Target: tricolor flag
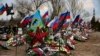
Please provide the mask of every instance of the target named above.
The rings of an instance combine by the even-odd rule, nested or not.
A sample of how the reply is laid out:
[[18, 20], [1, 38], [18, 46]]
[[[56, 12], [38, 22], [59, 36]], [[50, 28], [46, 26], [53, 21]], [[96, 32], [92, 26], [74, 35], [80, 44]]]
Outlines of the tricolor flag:
[[62, 13], [60, 16], [59, 20], [61, 21], [65, 19], [66, 17], [66, 13]]
[[69, 22], [70, 22], [71, 16], [70, 17], [70, 12], [67, 12], [66, 17], [66, 21]]
[[67, 28], [69, 24], [71, 18], [70, 13], [71, 12], [67, 12], [66, 16], [66, 20], [63, 25], [63, 28]]
[[68, 11], [66, 12], [61, 14], [59, 19], [59, 23], [58, 27], [55, 32], [59, 31], [63, 26], [63, 24], [66, 22], [67, 14], [69, 19], [69, 14], [68, 16], [69, 12]]
[[79, 22], [80, 16], [81, 15], [77, 15], [75, 19], [72, 23], [72, 25], [73, 25]]
[[25, 27], [26, 26], [30, 23], [31, 23], [32, 19], [34, 16], [35, 15], [31, 15], [31, 16], [26, 17], [23, 19], [22, 20], [20, 24], [21, 27]]
[[57, 16], [55, 16], [53, 20], [52, 20], [46, 25], [51, 28], [52, 28], [54, 24], [57, 20], [59, 20]]
[[4, 5], [2, 4], [0, 4], [0, 14], [1, 16], [4, 12], [5, 10], [6, 12], [6, 9]]
[[54, 32], [58, 27], [59, 25], [59, 21], [58, 17], [56, 17], [56, 21], [54, 22], [52, 28]]
[[45, 27], [43, 23], [42, 18], [40, 14], [40, 11], [38, 10], [37, 9], [36, 13], [35, 13], [33, 18], [32, 19], [30, 30], [33, 30], [35, 33], [38, 27], [41, 28]]

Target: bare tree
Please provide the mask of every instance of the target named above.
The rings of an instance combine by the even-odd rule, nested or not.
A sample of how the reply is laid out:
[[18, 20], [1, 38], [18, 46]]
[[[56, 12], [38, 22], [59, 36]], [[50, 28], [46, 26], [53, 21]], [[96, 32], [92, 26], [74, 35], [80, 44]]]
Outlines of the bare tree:
[[[16, 0], [17, 4], [17, 9], [19, 13], [20, 13], [22, 18], [26, 16], [25, 15], [29, 14], [31, 10], [33, 12], [40, 7], [40, 5], [47, 1], [50, 1], [52, 4], [53, 9], [53, 13], [51, 15], [51, 19], [52, 19], [56, 16], [57, 16], [61, 13], [63, 12], [61, 11], [65, 11], [69, 10], [71, 13], [71, 17], [74, 18], [75, 18], [77, 14], [81, 14], [82, 16], [82, 17], [86, 15], [87, 12], [89, 16], [89, 13], [86, 11], [83, 9], [83, 4], [81, 0], [31, 0], [29, 1], [31, 2], [27, 2], [30, 0], [27, 1], [28, 0]], [[84, 11], [86, 12], [84, 13], [83, 14]]]
[[[17, 9], [19, 14], [20, 14], [22, 18], [25, 17], [26, 14], [29, 14], [30, 11], [34, 12], [34, 11], [40, 7], [40, 5], [44, 3], [45, 1], [46, 3], [46, 0], [30, 0], [29, 4], [27, 1], [28, 0], [16, 0], [17, 7], [15, 8]], [[52, 12], [56, 12], [52, 14], [51, 18], [54, 18], [55, 15], [56, 17], [59, 13], [61, 9], [60, 2], [60, 0], [47, 0], [47, 1], [51, 1], [51, 2], [53, 5], [53, 9], [54, 11]]]
[[52, 19], [56, 16], [58, 16], [59, 12], [60, 14], [61, 8], [61, 3], [60, 5], [61, 0], [51, 0], [53, 6], [53, 10], [54, 14], [53, 12], [51, 17]]
[[36, 9], [45, 1], [43, 0], [32, 0], [36, 7]]
[[[57, 16], [64, 11], [70, 11], [71, 13], [71, 17], [73, 18], [77, 17], [75, 16], [79, 14], [81, 15], [82, 13], [82, 17], [86, 15], [86, 12], [89, 16], [89, 13], [83, 9], [84, 5], [83, 6], [83, 1], [79, 0], [51, 0], [53, 7], [54, 12], [53, 10], [54, 13], [52, 14], [52, 18], [54, 18], [54, 16]], [[83, 14], [83, 12], [84, 12], [84, 13]]]
[[26, 16], [28, 14], [29, 14], [30, 11], [34, 11], [32, 8], [32, 2], [28, 2], [27, 0], [16, 0], [16, 9], [22, 18]]
[[67, 3], [68, 6], [67, 6], [69, 9], [72, 15], [72, 18], [75, 18], [77, 14], [81, 14], [83, 9], [83, 5], [82, 1], [78, 0], [68, 0]]
[[16, 10], [18, 10], [18, 12], [22, 18], [24, 17], [31, 12], [33, 12], [37, 9], [38, 9], [41, 4], [45, 2], [45, 0], [16, 0], [16, 5], [17, 3]]
[[86, 18], [90, 16], [90, 13], [88, 11], [84, 10], [82, 10], [81, 16], [82, 18]]

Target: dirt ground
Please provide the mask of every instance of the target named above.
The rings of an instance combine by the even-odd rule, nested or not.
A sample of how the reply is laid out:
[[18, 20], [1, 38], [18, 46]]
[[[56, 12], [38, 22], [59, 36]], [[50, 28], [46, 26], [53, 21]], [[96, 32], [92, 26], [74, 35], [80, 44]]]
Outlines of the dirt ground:
[[[91, 33], [91, 35], [90, 35], [89, 40], [86, 41], [86, 42], [77, 42], [77, 44], [76, 44], [76, 49], [75, 50], [72, 50], [72, 55], [71, 56], [100, 56], [100, 32], [94, 32], [94, 33]], [[26, 48], [26, 46], [21, 46], [17, 48], [17, 53], [16, 53], [16, 47], [11, 47], [10, 49], [12, 50], [2, 50], [0, 49], [0, 56], [25, 56], [25, 48]], [[17, 55], [16, 55], [17, 54]]]
[[86, 40], [88, 41], [81, 43], [83, 42], [78, 42], [78, 44], [76, 44], [76, 48], [73, 52], [73, 55], [71, 56], [100, 56], [100, 32], [94, 32], [96, 33], [91, 33], [91, 37], [90, 35], [89, 40]]
[[25, 56], [25, 50], [26, 46], [18, 46], [20, 47], [15, 48], [17, 47], [10, 47], [10, 50], [0, 50], [0, 56]]

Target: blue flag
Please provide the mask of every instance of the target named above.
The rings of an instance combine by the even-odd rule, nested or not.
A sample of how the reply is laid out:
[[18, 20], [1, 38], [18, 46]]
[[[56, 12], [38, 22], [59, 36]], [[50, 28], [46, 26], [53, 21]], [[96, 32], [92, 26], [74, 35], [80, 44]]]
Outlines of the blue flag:
[[35, 13], [33, 18], [32, 19], [31, 25], [30, 29], [34, 31], [32, 32], [36, 32], [36, 31], [38, 27], [41, 28], [45, 27], [43, 23], [42, 18], [40, 14], [40, 11], [38, 10], [37, 9], [36, 13]]

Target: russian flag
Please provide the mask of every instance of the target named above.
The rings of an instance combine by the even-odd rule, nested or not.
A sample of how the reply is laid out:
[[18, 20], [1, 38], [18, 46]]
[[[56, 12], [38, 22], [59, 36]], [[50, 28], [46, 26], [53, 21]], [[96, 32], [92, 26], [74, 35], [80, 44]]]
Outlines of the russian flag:
[[67, 12], [66, 17], [66, 21], [69, 22], [70, 22], [71, 16], [70, 17], [70, 12]]
[[61, 21], [64, 20], [64, 19], [66, 15], [66, 13], [62, 13], [60, 16], [59, 20]]
[[55, 32], [59, 31], [63, 26], [63, 25], [66, 21], [67, 15], [69, 19], [69, 14], [68, 16], [69, 12], [68, 11], [66, 12], [61, 14], [59, 19], [59, 23], [57, 28]]
[[75, 19], [72, 24], [74, 25], [74, 24], [79, 22], [80, 16], [81, 15], [77, 15]]
[[55, 17], [54, 18], [54, 19], [50, 21], [47, 25], [47, 26], [52, 28], [54, 24], [57, 20], [59, 20], [57, 16]]
[[67, 12], [66, 17], [66, 19], [70, 19], [71, 17], [70, 16], [70, 12]]
[[31, 22], [34, 15], [30, 15], [32, 16], [25, 17], [24, 20], [23, 18], [20, 24], [21, 27], [25, 27], [27, 25]]
[[67, 19], [65, 20], [70, 20], [70, 12], [67, 11], [67, 12], [61, 14], [59, 19], [62, 21], [62, 20]]
[[58, 27], [59, 25], [59, 19], [57, 18], [58, 19], [54, 22], [52, 28], [54, 32]]
[[65, 21], [66, 20], [63, 25], [63, 28], [67, 28], [71, 17], [70, 16], [70, 12], [67, 12], [65, 17], [66, 17]]
[[4, 5], [2, 3], [0, 6], [0, 14], [1, 16], [4, 12], [5, 10], [6, 12], [6, 9]]

